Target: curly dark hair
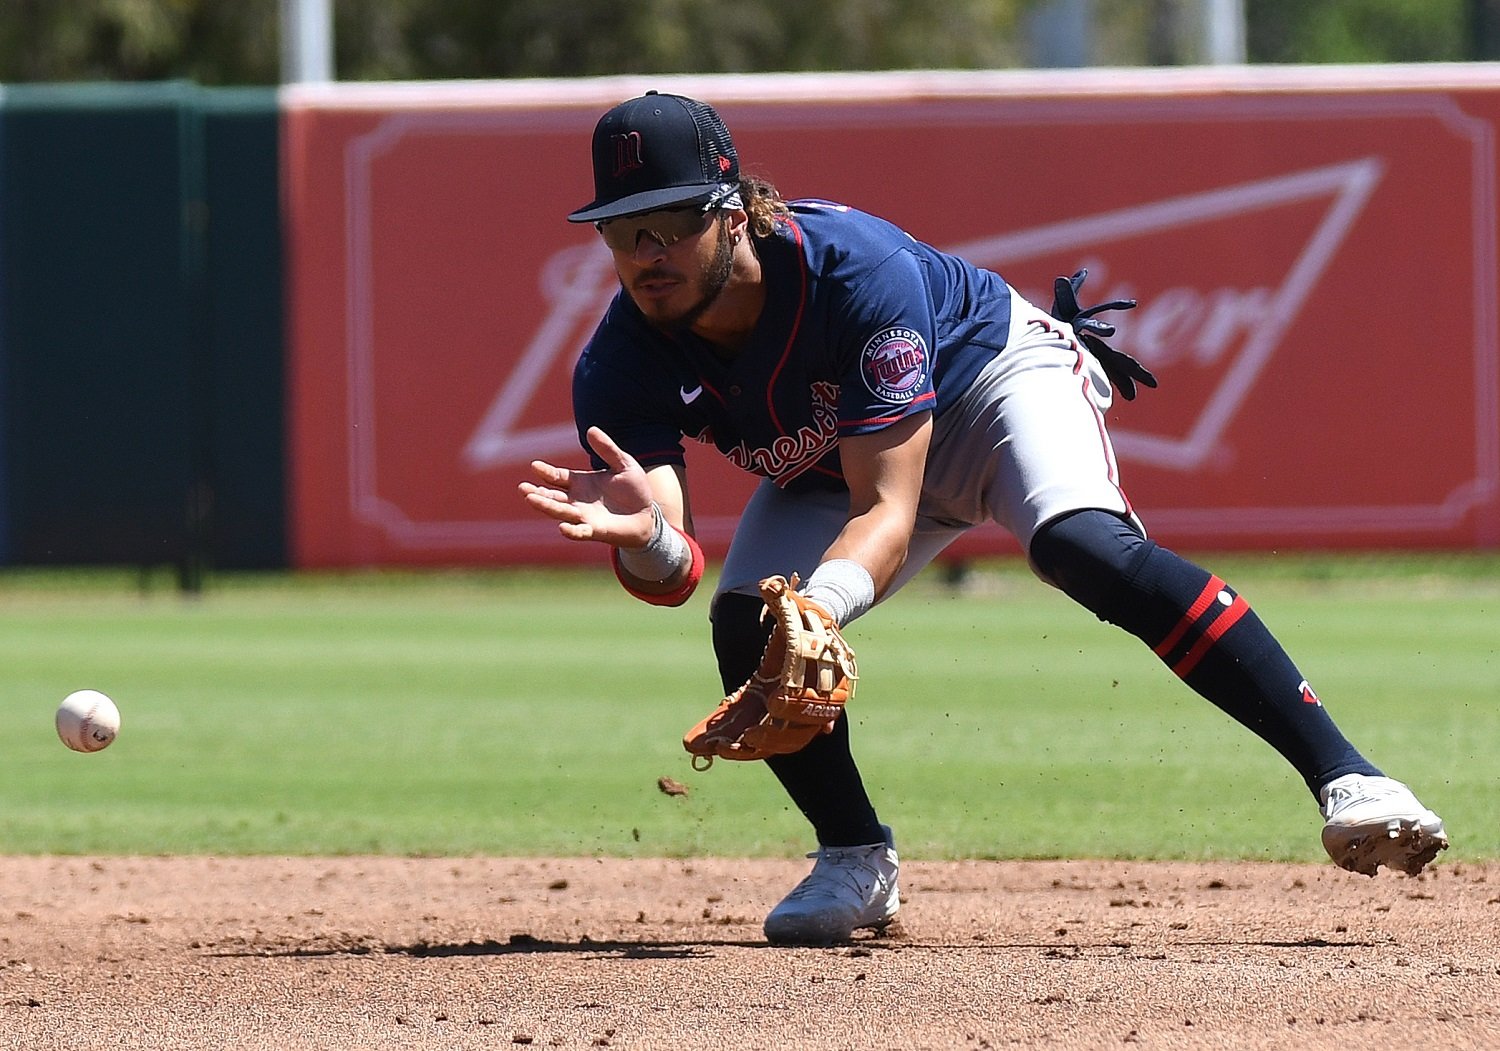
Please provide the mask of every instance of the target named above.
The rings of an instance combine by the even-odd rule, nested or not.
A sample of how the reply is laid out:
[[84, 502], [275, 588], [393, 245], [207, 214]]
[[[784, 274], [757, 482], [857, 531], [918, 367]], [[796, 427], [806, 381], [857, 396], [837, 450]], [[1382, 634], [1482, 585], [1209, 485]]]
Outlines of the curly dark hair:
[[771, 235], [777, 222], [790, 215], [790, 210], [776, 187], [766, 180], [755, 175], [741, 175], [741, 193], [744, 207], [749, 215], [752, 236], [764, 238]]

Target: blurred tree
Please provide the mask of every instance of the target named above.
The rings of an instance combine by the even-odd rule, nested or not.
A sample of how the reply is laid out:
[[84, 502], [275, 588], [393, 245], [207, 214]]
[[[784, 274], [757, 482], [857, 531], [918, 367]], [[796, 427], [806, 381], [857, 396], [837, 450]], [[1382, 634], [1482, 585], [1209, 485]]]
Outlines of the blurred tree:
[[[336, 76], [349, 80], [531, 77], [620, 73], [929, 68], [1003, 68], [1024, 64], [1026, 18], [1048, 0], [707, 0], [334, 0]], [[206, 84], [272, 84], [280, 78], [280, 0], [0, 0], [0, 82], [187, 78]], [[1494, 56], [1497, 42], [1496, 0], [1245, 0], [1251, 62], [1432, 61]], [[1093, 16], [1092, 61], [1102, 64], [1167, 64], [1194, 61], [1187, 22], [1197, 16], [1202, 0], [1086, 0]]]
[[1468, 0], [1342, 0], [1309, 4], [1306, 0], [1246, 0], [1247, 48], [1250, 62], [1283, 63], [1458, 61], [1468, 58], [1472, 47], [1468, 39], [1470, 13]]
[[184, 78], [207, 84], [274, 83], [279, 76], [279, 0], [5, 0], [0, 6], [0, 81], [142, 80]]
[[476, 4], [469, 0], [424, 0], [403, 29], [414, 75], [425, 77], [561, 76], [594, 74], [1000, 66], [1015, 64], [1014, 27], [1021, 0], [952, 0], [935, 19], [929, 0], [735, 0], [631, 0], [576, 0], [564, 5], [551, 0], [515, 0], [502, 4]]

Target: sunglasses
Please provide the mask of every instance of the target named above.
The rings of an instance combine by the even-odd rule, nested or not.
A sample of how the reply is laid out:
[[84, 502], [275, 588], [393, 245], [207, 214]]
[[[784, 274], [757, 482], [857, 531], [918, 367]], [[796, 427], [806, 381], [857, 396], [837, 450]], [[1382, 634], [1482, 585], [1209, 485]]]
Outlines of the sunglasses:
[[702, 210], [698, 206], [657, 211], [598, 222], [595, 226], [607, 246], [616, 251], [635, 252], [641, 234], [647, 235], [663, 247], [669, 247], [686, 238], [704, 233], [717, 209]]

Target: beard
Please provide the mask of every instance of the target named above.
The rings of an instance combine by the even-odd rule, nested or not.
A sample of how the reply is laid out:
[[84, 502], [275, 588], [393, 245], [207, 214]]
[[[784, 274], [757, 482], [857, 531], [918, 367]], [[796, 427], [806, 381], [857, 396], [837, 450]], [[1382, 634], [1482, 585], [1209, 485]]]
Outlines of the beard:
[[[721, 218], [715, 222], [717, 239], [713, 257], [705, 263], [698, 275], [698, 282], [702, 290], [700, 297], [694, 304], [675, 314], [669, 315], [659, 314], [655, 316], [647, 315], [648, 322], [663, 332], [678, 333], [690, 330], [722, 294], [733, 272], [733, 247], [729, 238], [725, 235], [726, 219]], [[641, 275], [641, 279], [648, 279], [656, 275], [649, 271]]]

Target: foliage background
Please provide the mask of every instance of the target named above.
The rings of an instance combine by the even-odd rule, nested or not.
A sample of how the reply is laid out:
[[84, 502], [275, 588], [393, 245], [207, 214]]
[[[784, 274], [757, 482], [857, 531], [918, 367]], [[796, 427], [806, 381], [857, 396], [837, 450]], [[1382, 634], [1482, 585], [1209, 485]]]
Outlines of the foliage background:
[[[334, 0], [336, 77], [347, 80], [550, 77], [628, 73], [693, 73], [925, 68], [1006, 68], [1033, 64], [1037, 20], [1051, 16], [1054, 28], [1073, 24], [1084, 37], [1074, 50], [1081, 63], [1103, 65], [1166, 65], [1198, 62], [1202, 0], [949, 0], [939, 5], [920, 0], [572, 0]], [[279, 0], [8, 0], [0, 6], [0, 82], [189, 79], [206, 85], [273, 84], [280, 78]], [[1255, 63], [1456, 61], [1500, 57], [1500, 0], [1244, 0], [1248, 59]]]

